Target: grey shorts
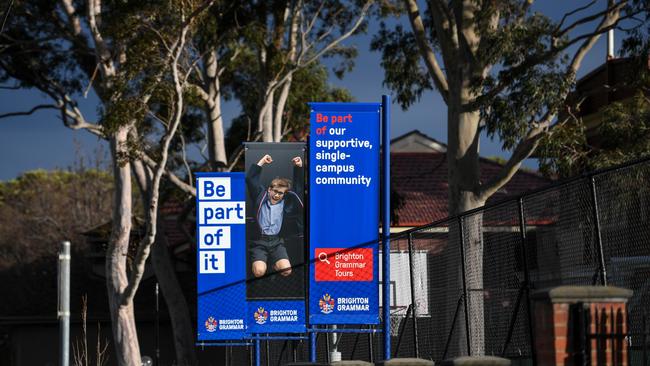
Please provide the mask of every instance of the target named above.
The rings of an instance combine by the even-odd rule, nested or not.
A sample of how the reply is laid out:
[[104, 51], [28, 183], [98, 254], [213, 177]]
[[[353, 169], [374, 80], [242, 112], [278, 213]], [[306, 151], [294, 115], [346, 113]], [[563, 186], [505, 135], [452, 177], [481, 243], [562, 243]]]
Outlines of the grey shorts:
[[267, 263], [274, 264], [279, 260], [284, 259], [289, 259], [286, 249], [284, 246], [284, 240], [278, 236], [268, 236], [264, 235], [258, 239], [251, 241], [249, 249], [250, 259], [251, 257], [251, 263], [257, 261], [263, 261]]

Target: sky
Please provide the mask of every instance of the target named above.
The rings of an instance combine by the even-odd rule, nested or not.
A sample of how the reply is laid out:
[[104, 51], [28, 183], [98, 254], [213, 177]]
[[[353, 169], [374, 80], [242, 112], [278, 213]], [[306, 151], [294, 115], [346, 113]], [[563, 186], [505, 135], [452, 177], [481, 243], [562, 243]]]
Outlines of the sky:
[[[63, 125], [56, 111], [50, 110], [41, 110], [29, 116], [23, 116], [0, 119], [0, 180], [8, 180], [16, 177], [26, 171], [37, 169], [67, 169], [81, 159], [92, 161], [97, 154], [104, 156], [108, 149], [107, 144], [85, 131], [73, 131]], [[331, 75], [329, 81], [332, 86], [347, 88], [358, 102], [380, 102], [383, 94], [391, 95], [391, 91], [382, 86], [384, 72], [380, 65], [381, 59], [380, 53], [370, 51], [370, 44], [373, 34], [379, 26], [377, 20], [371, 20], [368, 34], [352, 37], [345, 44], [356, 46], [359, 52], [354, 70], [346, 74], [342, 81]], [[391, 139], [416, 129], [439, 141], [445, 143], [447, 139], [446, 116], [447, 109], [438, 93], [434, 91], [423, 93], [420, 100], [405, 111], [393, 102], [391, 120]], [[29, 90], [12, 90], [0, 89], [0, 114], [30, 110], [33, 106], [50, 101], [38, 92]], [[578, 76], [584, 75], [604, 62], [606, 53], [606, 37], [601, 37], [584, 62]], [[577, 7], [589, 1], [569, 1], [550, 0], [533, 9], [558, 19], [568, 7]], [[500, 142], [491, 140], [486, 136], [481, 137], [481, 155], [486, 157], [497, 156], [505, 158], [509, 157], [509, 151], [502, 151]], [[80, 106], [85, 115], [91, 118], [97, 115], [97, 99], [91, 94], [86, 99], [80, 98]], [[224, 108], [224, 118], [226, 123], [239, 114], [239, 107], [237, 103], [227, 103]], [[529, 159], [524, 165], [530, 168], [537, 168], [537, 162]], [[408, 27], [408, 20], [403, 17], [397, 21]], [[617, 48], [620, 42], [614, 42]]]

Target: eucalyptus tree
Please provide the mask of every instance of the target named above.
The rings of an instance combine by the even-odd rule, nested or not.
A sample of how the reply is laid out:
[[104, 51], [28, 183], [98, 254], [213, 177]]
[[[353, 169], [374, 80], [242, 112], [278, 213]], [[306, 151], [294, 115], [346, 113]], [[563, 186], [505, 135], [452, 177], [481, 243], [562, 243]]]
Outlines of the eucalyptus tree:
[[[649, 37], [646, 29], [623, 40], [624, 68], [619, 68], [616, 83], [605, 85], [610, 90], [629, 97], [606, 105], [599, 106], [597, 112], [592, 115], [582, 116], [575, 114], [573, 120], [557, 128], [551, 136], [546, 136], [541, 142], [536, 154], [540, 159], [540, 170], [547, 175], [565, 178], [643, 158], [650, 155], [650, 100], [647, 95], [650, 88], [650, 72], [648, 64]], [[594, 90], [583, 90], [572, 93], [572, 99], [580, 101], [586, 99], [592, 94]], [[587, 118], [593, 121], [585, 124]], [[598, 119], [593, 120], [594, 115]]]
[[317, 1], [282, 0], [267, 2], [256, 2], [251, 6], [252, 22], [245, 32], [246, 43], [250, 61], [241, 69], [240, 78], [255, 81], [257, 87], [253, 90], [245, 89], [246, 92], [255, 92], [257, 99], [254, 118], [254, 124], [263, 141], [280, 141], [289, 131], [283, 119], [287, 102], [293, 85], [295, 73], [310, 66], [325, 57], [340, 57], [340, 61], [334, 69], [340, 76], [346, 70], [352, 67], [356, 49], [342, 43], [350, 37], [365, 30], [367, 17], [372, 8], [373, 0], [359, 1], [345, 1], [323, 0]]
[[[404, 109], [417, 101], [426, 89], [436, 89], [447, 106], [447, 143], [449, 214], [455, 215], [481, 206], [511, 179], [521, 165], [535, 150], [540, 140], [567, 121], [557, 120], [558, 110], [576, 107], [565, 104], [583, 60], [602, 33], [615, 28], [623, 19], [631, 19], [642, 10], [643, 2], [622, 0], [590, 1], [576, 6], [556, 21], [541, 13], [531, 10], [534, 0], [430, 0], [423, 5], [415, 0], [385, 2], [383, 11], [406, 15], [409, 26], [382, 24], [373, 42], [372, 48], [382, 51], [382, 64], [385, 70], [385, 84], [396, 92], [398, 101]], [[473, 215], [466, 220], [467, 257], [472, 258], [467, 265], [467, 282], [473, 289], [483, 289], [483, 242], [481, 233], [482, 219], [481, 215]], [[481, 131], [501, 140], [505, 150], [511, 151], [510, 157], [496, 174], [485, 181], [480, 180], [479, 151]], [[472, 354], [484, 354], [483, 296], [477, 295], [470, 301]]]
[[[97, 0], [80, 1], [62, 0], [58, 2], [44, 1], [14, 1], [0, 40], [0, 79], [4, 84], [15, 83], [12, 87], [37, 89], [50, 99], [50, 103], [35, 105], [30, 111], [9, 113], [0, 117], [10, 117], [32, 113], [41, 109], [56, 109], [66, 127], [85, 130], [109, 141], [113, 165], [114, 192], [112, 228], [106, 255], [107, 290], [111, 312], [116, 357], [119, 365], [139, 365], [141, 361], [134, 314], [133, 301], [143, 275], [146, 261], [157, 234], [159, 190], [163, 175], [180, 180], [166, 169], [169, 149], [185, 110], [185, 89], [193, 60], [186, 47], [189, 36], [194, 30], [195, 18], [213, 2], [208, 1], [197, 4], [187, 1], [129, 3]], [[144, 189], [146, 232], [138, 244], [136, 255], [129, 264], [127, 257], [132, 221], [132, 168]], [[182, 364], [194, 363], [191, 341], [191, 327], [184, 335], [175, 337], [177, 361]], [[100, 103], [99, 121], [93, 121], [80, 110], [78, 100], [93, 91]], [[170, 315], [174, 327], [183, 323], [172, 310]], [[145, 138], [146, 134], [153, 134], [160, 139], [153, 143]], [[156, 127], [145, 122], [160, 121]]]

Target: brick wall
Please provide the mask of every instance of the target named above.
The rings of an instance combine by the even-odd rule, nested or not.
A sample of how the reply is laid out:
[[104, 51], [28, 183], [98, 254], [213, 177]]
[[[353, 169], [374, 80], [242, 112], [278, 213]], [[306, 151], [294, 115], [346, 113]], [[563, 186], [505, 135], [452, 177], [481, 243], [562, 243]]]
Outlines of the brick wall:
[[538, 365], [572, 366], [582, 364], [581, 359], [590, 359], [589, 364], [594, 366], [610, 365], [627, 366], [626, 317], [626, 302], [633, 292], [615, 287], [563, 286], [536, 292], [532, 297], [534, 304], [534, 345]]

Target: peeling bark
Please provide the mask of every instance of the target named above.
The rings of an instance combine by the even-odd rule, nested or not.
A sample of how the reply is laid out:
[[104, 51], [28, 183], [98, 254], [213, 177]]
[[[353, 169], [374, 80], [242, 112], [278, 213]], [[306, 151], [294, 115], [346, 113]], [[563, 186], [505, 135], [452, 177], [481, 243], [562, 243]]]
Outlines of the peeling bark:
[[290, 76], [285, 82], [281, 90], [280, 94], [276, 108], [275, 113], [273, 124], [273, 142], [281, 142], [283, 135], [283, 120], [285, 108], [291, 86], [292, 80], [292, 76]]
[[204, 71], [208, 90], [206, 103], [209, 120], [208, 123], [208, 149], [210, 164], [213, 170], [217, 170], [219, 166], [225, 166], [227, 163], [227, 159], [224, 140], [223, 120], [221, 106], [221, 90], [219, 72], [217, 50], [213, 50], [205, 56]]
[[[156, 238], [151, 250], [151, 263], [165, 300], [172, 325], [173, 336], [177, 365], [196, 365], [197, 361], [194, 349], [194, 334], [186, 299], [177, 278], [172, 259], [169, 254], [167, 240], [161, 220], [159, 220]], [[132, 164], [134, 173], [141, 191], [141, 198], [145, 207], [149, 207], [149, 192], [151, 185], [152, 172], [140, 161], [136, 161]]]
[[262, 138], [264, 142], [273, 142], [273, 112], [274, 92], [272, 89], [270, 92], [266, 93], [266, 97], [264, 101], [263, 107], [261, 109], [259, 117], [259, 123], [262, 128]]
[[127, 271], [127, 258], [131, 228], [132, 206], [131, 196], [132, 192], [132, 187], [130, 169], [130, 164], [119, 160], [125, 151], [128, 132], [129, 127], [125, 126], [120, 128], [111, 138], [110, 143], [113, 160], [113, 166], [115, 187], [112, 230], [106, 257], [107, 290], [109, 305], [111, 311], [112, 327], [117, 363], [121, 366], [139, 366], [141, 362], [139, 344], [137, 336], [134, 314], [133, 301], [122, 304], [122, 297], [128, 284]]
[[[450, 104], [448, 115], [448, 131], [449, 151], [448, 155], [449, 179], [449, 214], [453, 216], [483, 206], [484, 202], [478, 194], [480, 185], [479, 149], [479, 135], [478, 130], [480, 117], [478, 112], [459, 112], [457, 108], [453, 108], [452, 105], [463, 105], [459, 100], [459, 104], [454, 103]], [[470, 341], [470, 351], [473, 356], [485, 354], [483, 283], [483, 252], [482, 213], [464, 217], [463, 227], [465, 260], [465, 276], [468, 293], [468, 305]], [[450, 99], [464, 99], [458, 95], [466, 95], [466, 92], [452, 93]], [[461, 344], [465, 343], [464, 326], [459, 333]], [[450, 232], [453, 238], [457, 238], [459, 233]]]

